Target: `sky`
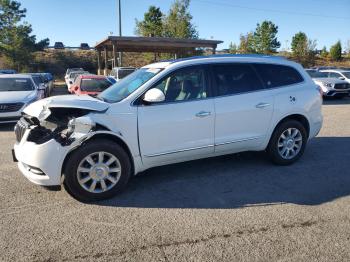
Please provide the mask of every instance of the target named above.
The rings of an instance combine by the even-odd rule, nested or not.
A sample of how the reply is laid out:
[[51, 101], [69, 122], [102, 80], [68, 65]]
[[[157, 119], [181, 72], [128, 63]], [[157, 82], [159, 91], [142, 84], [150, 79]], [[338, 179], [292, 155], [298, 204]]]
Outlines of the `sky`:
[[[228, 47], [231, 42], [239, 44], [239, 36], [255, 29], [256, 24], [268, 19], [277, 25], [279, 31], [277, 36], [283, 50], [290, 46], [292, 36], [299, 31], [305, 32], [310, 39], [317, 40], [317, 46], [320, 50], [324, 45], [328, 48], [340, 39], [345, 48], [350, 40], [350, 0], [209, 0], [191, 0], [190, 11], [193, 17], [193, 22], [199, 32], [199, 37], [203, 39], [212, 39], [225, 41], [217, 47], [220, 50]], [[61, 41], [67, 46], [79, 46], [83, 41], [93, 46], [99, 41], [111, 34], [115, 35], [119, 34], [118, 25], [117, 0], [19, 0], [23, 7], [27, 9], [26, 21], [32, 24], [33, 31], [38, 40], [48, 37], [52, 46], [57, 41]], [[121, 0], [122, 12], [122, 36], [135, 36], [135, 19], [142, 20], [145, 13], [150, 5], [154, 5], [160, 8], [163, 13], [167, 13], [174, 0]]]

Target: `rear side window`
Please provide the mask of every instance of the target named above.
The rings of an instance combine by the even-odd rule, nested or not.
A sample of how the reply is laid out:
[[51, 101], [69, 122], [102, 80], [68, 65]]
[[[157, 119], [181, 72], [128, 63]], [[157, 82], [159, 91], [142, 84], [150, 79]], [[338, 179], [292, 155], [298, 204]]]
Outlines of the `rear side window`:
[[255, 64], [255, 66], [258, 72], [262, 78], [267, 88], [271, 88], [289, 85], [296, 84], [304, 81], [303, 80], [303, 79], [299, 72], [295, 69], [289, 66], [272, 64]]
[[255, 71], [253, 67], [249, 64], [238, 63], [236, 64], [231, 64], [213, 65], [213, 72], [216, 84], [218, 95], [231, 95], [235, 94], [255, 91], [263, 89], [263, 85], [261, 81]]
[[103, 91], [112, 85], [107, 79], [101, 78], [85, 78], [81, 80], [81, 85], [80, 87], [82, 91], [93, 92], [101, 92]]

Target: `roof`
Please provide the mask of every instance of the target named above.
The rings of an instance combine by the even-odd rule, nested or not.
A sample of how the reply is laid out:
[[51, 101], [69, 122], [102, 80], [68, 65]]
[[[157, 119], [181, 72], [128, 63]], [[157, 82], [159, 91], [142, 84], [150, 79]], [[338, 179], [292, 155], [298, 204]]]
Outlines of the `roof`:
[[106, 78], [106, 76], [100, 75], [79, 75], [81, 76], [77, 76], [80, 77], [82, 79], [90, 78], [97, 79], [97, 78], [102, 79]]
[[260, 62], [264, 61], [269, 60], [277, 61], [283, 63], [287, 62], [288, 63], [295, 63], [293, 62], [288, 60], [284, 57], [280, 56], [271, 56], [267, 55], [251, 54], [226, 54], [222, 55], [218, 55], [200, 56], [196, 56], [192, 57], [161, 61], [159, 62], [144, 66], [144, 68], [164, 68], [172, 64], [174, 64], [184, 62], [189, 62], [194, 61], [198, 62], [203, 61], [214, 62], [220, 60], [220, 61], [235, 60], [235, 59], [240, 60], [244, 59], [244, 60], [248, 59], [252, 62]]
[[0, 74], [0, 78], [27, 78], [31, 79], [32, 77], [31, 75], [25, 74]]
[[108, 50], [112, 50], [114, 44], [117, 50], [123, 52], [169, 52], [173, 53], [178, 52], [182, 50], [188, 50], [196, 48], [203, 48], [207, 47], [212, 48], [216, 48], [218, 44], [224, 43], [223, 41], [215, 40], [186, 39], [175, 38], [159, 37], [139, 37], [129, 36], [125, 37], [121, 36], [108, 36], [107, 38], [97, 43], [94, 47], [98, 50], [103, 50], [105, 47]]

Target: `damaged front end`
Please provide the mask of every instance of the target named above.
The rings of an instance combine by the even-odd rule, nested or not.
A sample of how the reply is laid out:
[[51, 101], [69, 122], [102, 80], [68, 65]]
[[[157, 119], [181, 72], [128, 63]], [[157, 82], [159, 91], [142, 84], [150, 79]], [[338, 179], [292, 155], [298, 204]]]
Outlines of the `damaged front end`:
[[53, 139], [61, 145], [66, 146], [71, 145], [74, 141], [92, 131], [96, 128], [101, 128], [101, 126], [96, 123], [87, 115], [91, 113], [100, 113], [105, 112], [108, 108], [108, 104], [93, 98], [87, 97], [82, 97], [70, 96], [68, 97], [62, 96], [42, 100], [30, 105], [24, 110], [22, 119], [20, 119], [15, 127], [15, 132], [18, 144], [20, 142], [25, 133], [27, 133], [26, 140], [40, 145], [52, 139]]
[[70, 145], [75, 140], [73, 133], [87, 134], [90, 131], [95, 127], [95, 123], [90, 118], [85, 116], [91, 112], [91, 110], [74, 108], [52, 108], [48, 109], [44, 109], [44, 115], [40, 115], [37, 117], [26, 115], [23, 116], [15, 127], [15, 131], [18, 143], [21, 139], [21, 129], [30, 129], [27, 139], [28, 142], [33, 142], [36, 144], [42, 144], [52, 139], [56, 140], [60, 145], [65, 146]]

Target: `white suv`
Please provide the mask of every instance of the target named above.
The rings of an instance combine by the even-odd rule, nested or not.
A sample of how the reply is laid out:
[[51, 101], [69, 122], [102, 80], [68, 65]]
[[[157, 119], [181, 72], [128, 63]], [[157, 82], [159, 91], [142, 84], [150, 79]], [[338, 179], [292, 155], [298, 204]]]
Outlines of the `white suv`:
[[14, 147], [14, 157], [22, 173], [32, 182], [40, 185], [55, 186], [63, 183], [69, 193], [79, 200], [87, 201], [104, 199], [113, 196], [125, 187], [130, 177], [151, 167], [250, 150], [255, 151], [266, 150], [274, 163], [281, 165], [291, 164], [303, 154], [308, 139], [315, 137], [321, 129], [322, 123], [321, 107], [322, 103], [320, 91], [308, 75], [299, 64], [280, 58], [261, 56], [228, 55], [193, 58], [156, 63], [141, 68], [101, 93], [97, 98], [86, 96], [63, 96], [51, 97], [35, 103], [25, 109], [23, 118], [17, 124], [15, 130], [17, 141]]

